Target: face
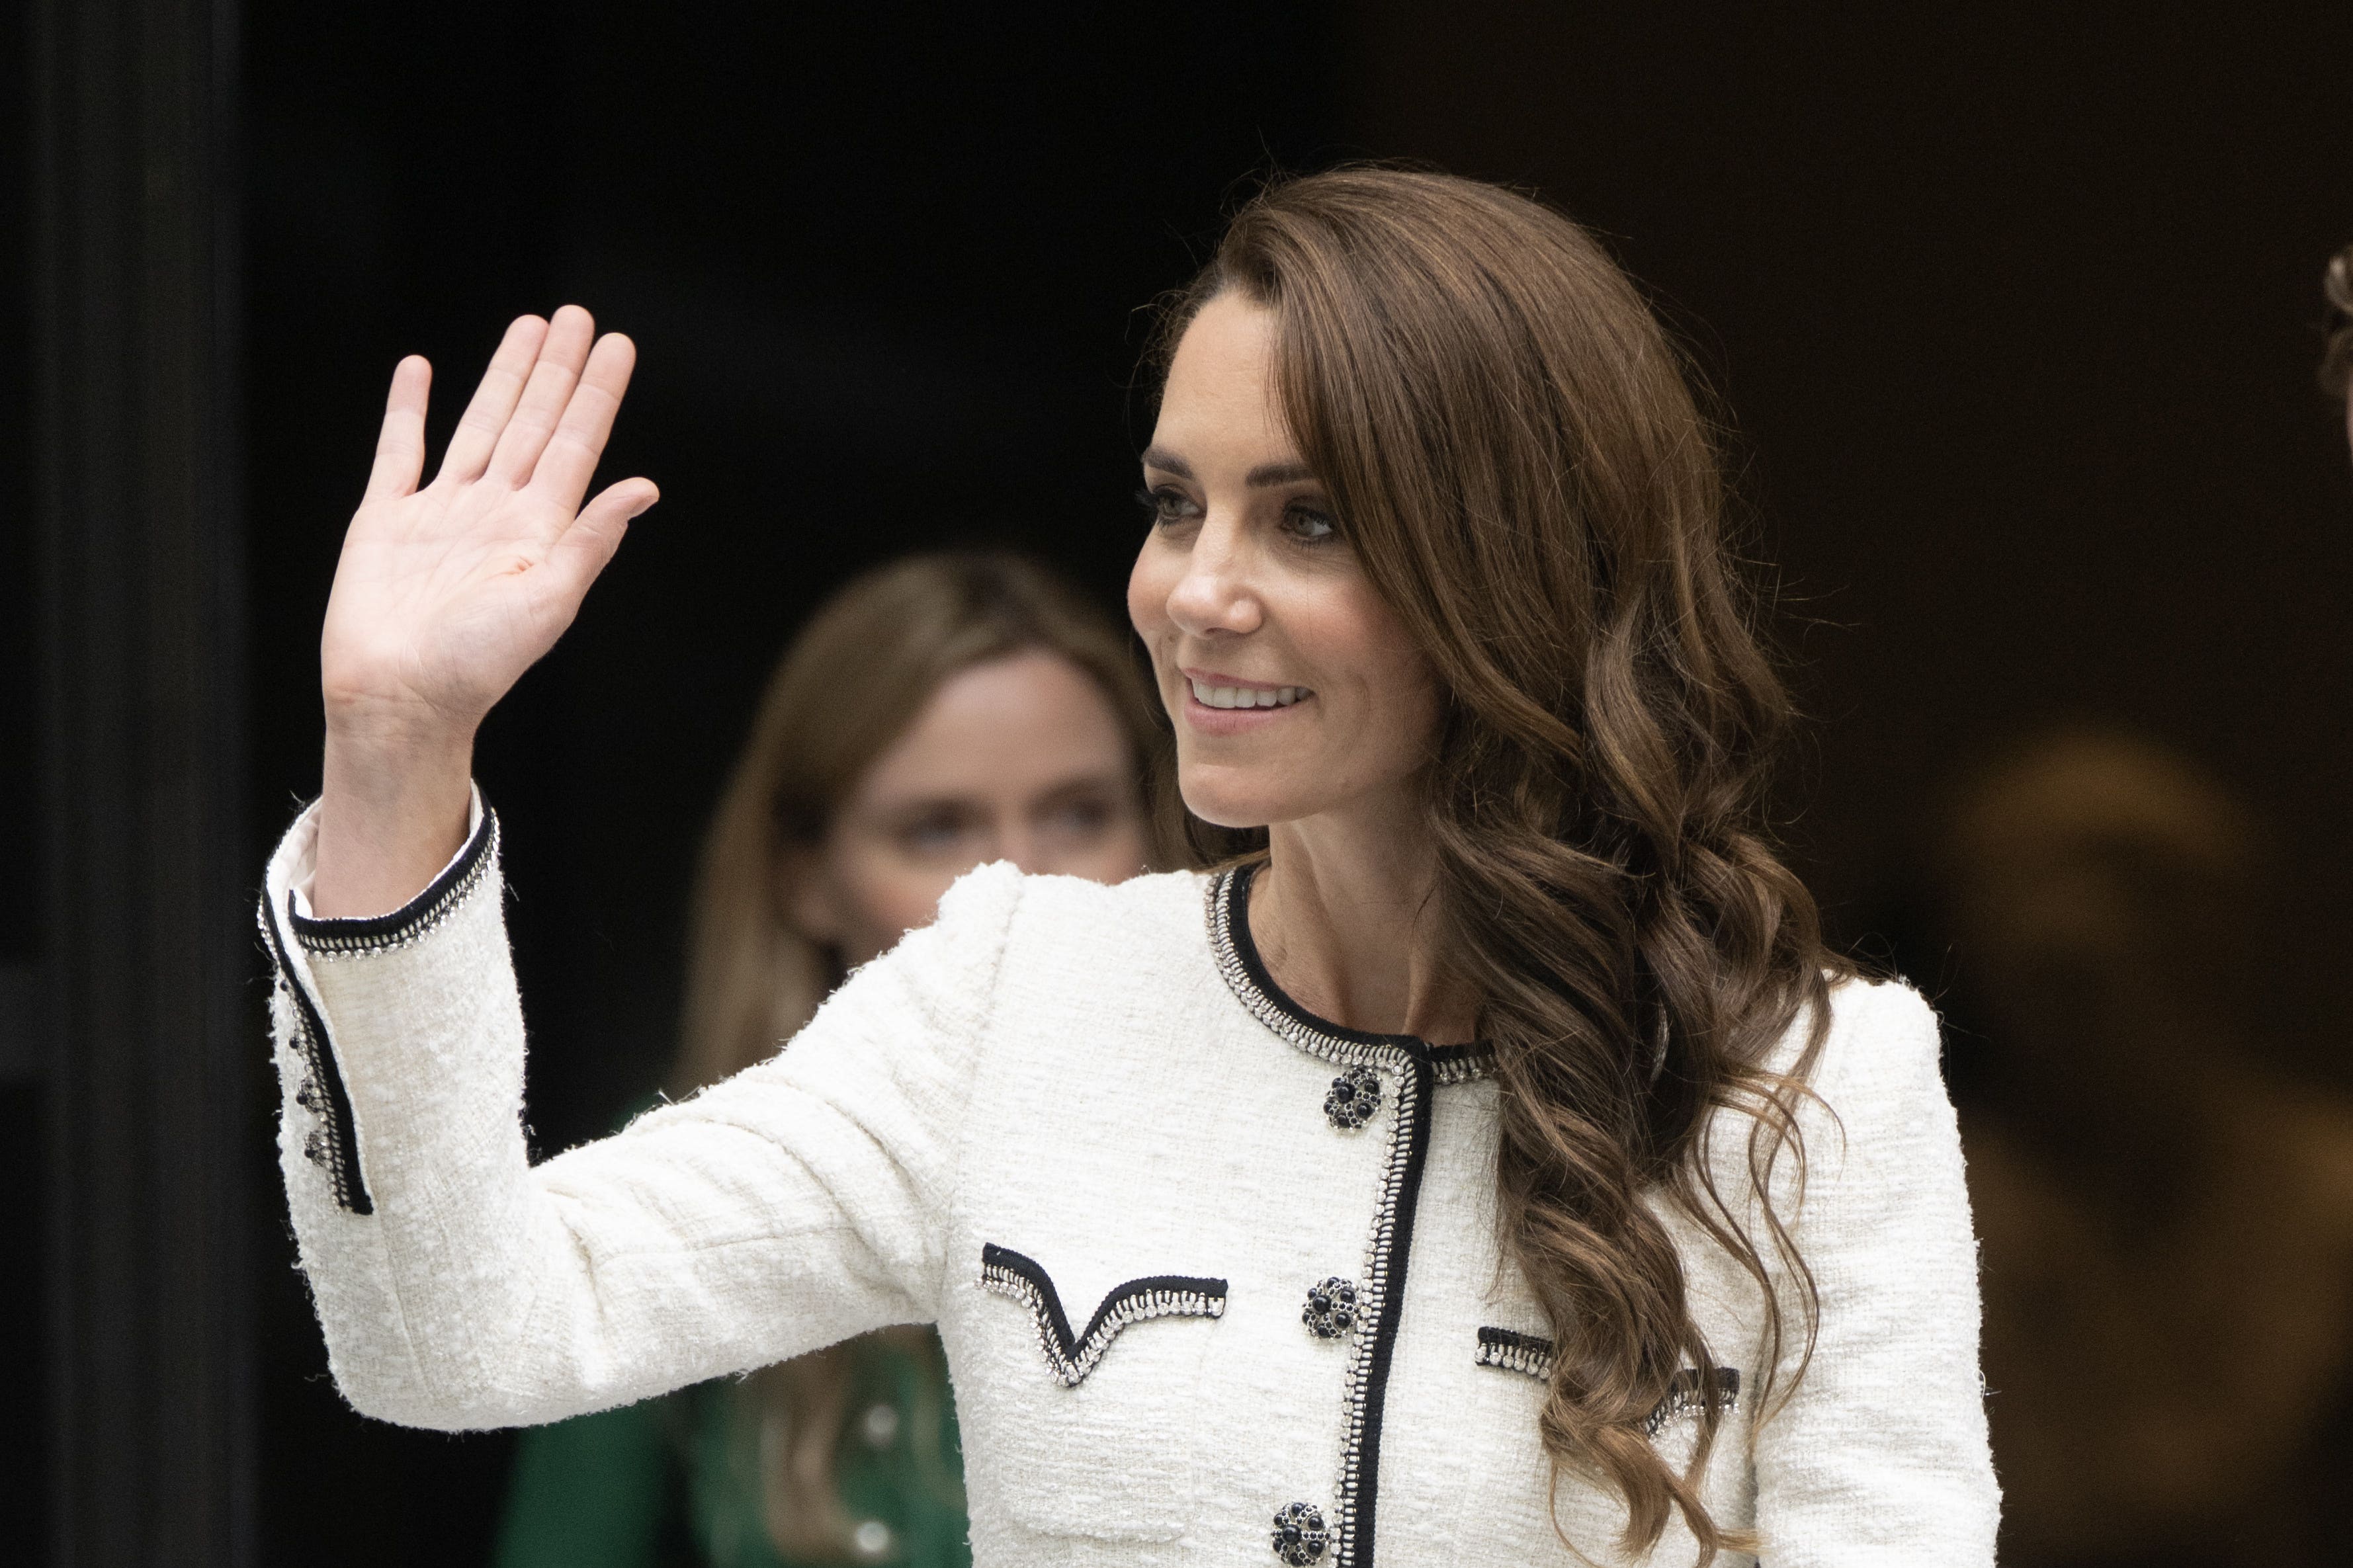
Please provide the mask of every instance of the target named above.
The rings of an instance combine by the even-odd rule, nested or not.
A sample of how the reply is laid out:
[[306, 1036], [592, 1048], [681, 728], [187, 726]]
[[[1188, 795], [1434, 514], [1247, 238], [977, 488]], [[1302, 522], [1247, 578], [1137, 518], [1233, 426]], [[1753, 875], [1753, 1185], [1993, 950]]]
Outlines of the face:
[[1027, 872], [1068, 874], [1112, 883], [1140, 871], [1145, 856], [1144, 816], [1129, 742], [1102, 689], [1069, 659], [1035, 650], [972, 667], [944, 681], [895, 743], [880, 756], [853, 788], [823, 843], [784, 868], [795, 918], [806, 935], [834, 947], [852, 967], [887, 952], [907, 931], [932, 921], [940, 898], [958, 876], [978, 865], [1005, 858]]
[[1428, 757], [1440, 714], [1436, 681], [1398, 618], [1373, 590], [1314, 476], [1302, 462], [1276, 405], [1273, 315], [1231, 293], [1210, 300], [1184, 333], [1170, 368], [1158, 421], [1142, 463], [1152, 522], [1129, 583], [1129, 614], [1152, 656], [1160, 692], [1174, 721], [1182, 795], [1195, 814], [1226, 827], [1283, 824], [1359, 807], [1393, 808]]

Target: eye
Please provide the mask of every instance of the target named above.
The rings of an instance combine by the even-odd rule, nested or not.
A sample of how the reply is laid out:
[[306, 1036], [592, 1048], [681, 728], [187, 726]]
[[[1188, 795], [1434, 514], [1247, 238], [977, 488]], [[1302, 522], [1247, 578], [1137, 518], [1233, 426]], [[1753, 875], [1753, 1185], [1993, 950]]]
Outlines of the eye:
[[975, 825], [967, 815], [950, 808], [922, 812], [898, 824], [892, 835], [903, 853], [926, 859], [955, 850], [970, 834]]
[[1167, 486], [1140, 488], [1135, 493], [1135, 500], [1149, 515], [1154, 525], [1164, 527], [1199, 517], [1199, 508], [1181, 491]]
[[1099, 836], [1109, 828], [1117, 811], [1112, 800], [1090, 795], [1056, 803], [1040, 816], [1040, 826], [1047, 830], [1071, 838], [1090, 839]]
[[1295, 503], [1287, 509], [1284, 517], [1284, 528], [1295, 537], [1305, 542], [1318, 542], [1336, 533], [1336, 523], [1329, 513], [1314, 506], [1304, 503]]

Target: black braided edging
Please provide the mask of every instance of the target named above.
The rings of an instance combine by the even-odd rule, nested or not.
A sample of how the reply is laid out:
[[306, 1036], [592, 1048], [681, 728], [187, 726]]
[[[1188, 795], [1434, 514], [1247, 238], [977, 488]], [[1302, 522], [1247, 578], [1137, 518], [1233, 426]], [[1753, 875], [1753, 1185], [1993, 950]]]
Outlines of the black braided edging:
[[1143, 1278], [1116, 1286], [1105, 1298], [1082, 1335], [1073, 1336], [1054, 1285], [1040, 1265], [1021, 1254], [991, 1243], [983, 1245], [982, 1283], [985, 1288], [1026, 1303], [1032, 1312], [1044, 1354], [1060, 1383], [1074, 1388], [1103, 1358], [1114, 1338], [1133, 1323], [1170, 1316], [1222, 1317], [1226, 1304], [1229, 1282], [1222, 1279], [1169, 1276]]
[[1555, 1365], [1556, 1352], [1554, 1342], [1548, 1338], [1484, 1325], [1478, 1330], [1477, 1364], [1515, 1372], [1548, 1382]]
[[1709, 1381], [1699, 1369], [1685, 1368], [1672, 1374], [1668, 1393], [1641, 1426], [1646, 1436], [1655, 1437], [1666, 1426], [1682, 1417], [1697, 1415], [1712, 1405], [1727, 1415], [1739, 1408], [1740, 1373], [1737, 1368], [1718, 1366], [1714, 1371], [1712, 1390], [1708, 1385]]
[[355, 1121], [348, 1093], [329, 1044], [322, 1016], [298, 978], [279, 926], [277, 912], [265, 889], [257, 911], [258, 922], [273, 964], [275, 983], [285, 989], [293, 1004], [295, 1047], [304, 1071], [296, 1091], [296, 1101], [316, 1122], [303, 1133], [303, 1156], [323, 1171], [340, 1207], [363, 1216], [373, 1213], [373, 1201], [362, 1177], [357, 1158]]
[[448, 920], [492, 876], [497, 865], [500, 831], [496, 814], [485, 807], [481, 822], [459, 858], [417, 897], [390, 914], [355, 919], [322, 919], [295, 914], [290, 917], [295, 939], [309, 955], [326, 960], [378, 955], [414, 944]]
[[1257, 1021], [1293, 1046], [1326, 1061], [1393, 1072], [1398, 1082], [1391, 1106], [1390, 1140], [1359, 1293], [1359, 1310], [1347, 1369], [1343, 1444], [1330, 1524], [1331, 1568], [1355, 1568], [1372, 1560], [1370, 1520], [1377, 1503], [1378, 1443], [1388, 1364], [1397, 1333], [1390, 1309], [1392, 1276], [1404, 1268], [1398, 1244], [1400, 1213], [1419, 1189], [1417, 1142], [1428, 1140], [1425, 1088], [1471, 1081], [1492, 1070], [1493, 1051], [1480, 1045], [1436, 1047], [1401, 1037], [1344, 1037], [1316, 1027], [1272, 996], [1260, 983], [1245, 948], [1248, 931], [1238, 930], [1235, 906], [1250, 868], [1234, 868], [1219, 874], [1211, 884], [1207, 909], [1213, 957], [1230, 990]]
[[1346, 1379], [1347, 1413], [1333, 1526], [1334, 1568], [1349, 1568], [1371, 1555], [1369, 1540], [1359, 1541], [1368, 1481], [1378, 1484], [1368, 1457], [1379, 1439], [1372, 1407], [1376, 1394], [1385, 1394], [1386, 1373], [1377, 1378], [1374, 1363], [1386, 1341], [1395, 1340], [1390, 1306], [1392, 1263], [1401, 1198], [1412, 1172], [1414, 1131], [1424, 1078], [1409, 1060], [1398, 1068], [1395, 1111], [1380, 1198], [1367, 1246], [1359, 1313]]
[[[1738, 1368], [1721, 1366], [1715, 1369], [1712, 1390], [1698, 1369], [1684, 1368], [1672, 1374], [1667, 1394], [1641, 1426], [1646, 1436], [1654, 1437], [1673, 1421], [1701, 1413], [1712, 1404], [1727, 1415], [1738, 1409], [1741, 1377]], [[1482, 1327], [1478, 1331], [1477, 1364], [1521, 1373], [1548, 1383], [1555, 1366], [1556, 1346], [1550, 1338], [1493, 1327]]]
[[1227, 868], [1213, 878], [1207, 904], [1213, 956], [1223, 978], [1239, 1001], [1263, 1026], [1306, 1053], [1339, 1064], [1399, 1070], [1401, 1060], [1426, 1058], [1440, 1086], [1456, 1084], [1485, 1077], [1493, 1069], [1493, 1047], [1482, 1045], [1432, 1047], [1397, 1037], [1342, 1037], [1316, 1028], [1266, 993], [1253, 975], [1236, 937], [1233, 921], [1234, 893], [1240, 880], [1251, 867]]

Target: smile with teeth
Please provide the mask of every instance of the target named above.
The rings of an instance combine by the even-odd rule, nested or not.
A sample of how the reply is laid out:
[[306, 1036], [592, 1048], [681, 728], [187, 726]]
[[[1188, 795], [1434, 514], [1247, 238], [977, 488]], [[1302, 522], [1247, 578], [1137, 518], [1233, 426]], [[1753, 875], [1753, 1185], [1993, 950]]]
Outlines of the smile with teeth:
[[1195, 700], [1205, 706], [1221, 709], [1276, 708], [1289, 706], [1312, 694], [1311, 689], [1298, 686], [1255, 688], [1212, 685], [1202, 680], [1187, 678]]

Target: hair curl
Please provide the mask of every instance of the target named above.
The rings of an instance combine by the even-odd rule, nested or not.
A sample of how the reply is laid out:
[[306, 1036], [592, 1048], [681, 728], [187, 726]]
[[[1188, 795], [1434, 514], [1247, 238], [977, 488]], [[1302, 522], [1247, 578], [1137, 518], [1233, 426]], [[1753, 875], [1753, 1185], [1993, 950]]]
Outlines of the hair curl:
[[[1692, 1313], [1677, 1246], [1652, 1197], [1688, 1216], [1747, 1270], [1763, 1296], [1768, 1348], [1758, 1418], [1770, 1414], [1789, 1307], [1800, 1376], [1818, 1316], [1812, 1282], [1767, 1192], [1777, 1158], [1804, 1169], [1794, 1111], [1827, 1026], [1829, 984], [1844, 967], [1823, 949], [1815, 904], [1762, 830], [1764, 765], [1792, 715], [1723, 534], [1726, 501], [1716, 430], [1696, 405], [1684, 363], [1627, 277], [1582, 228], [1536, 202], [1501, 188], [1435, 174], [1357, 166], [1271, 184], [1238, 212], [1207, 268], [1163, 310], [1161, 366], [1198, 310], [1230, 291], [1276, 315], [1277, 393], [1294, 443], [1324, 484], [1363, 567], [1435, 668], [1447, 700], [1422, 806], [1437, 854], [1444, 960], [1474, 984], [1502, 1087], [1497, 1184], [1502, 1241], [1546, 1311], [1559, 1354], [1539, 1424], [1554, 1468], [1596, 1478], [1626, 1501], [1625, 1550], [1647, 1552], [1679, 1513], [1706, 1560], [1755, 1543], [1709, 1517], [1698, 1486], [1722, 1416], [1710, 1403], [1694, 1459], [1678, 1474], [1642, 1430], [1679, 1368], [1716, 1365]], [[1727, 1111], [1748, 1119], [1747, 1169], [1779, 1284], [1741, 1207], [1719, 1193], [1704, 1152], [1714, 1118]], [[1807, 1028], [1789, 1072], [1773, 1071], [1767, 1055], [1801, 1018]]]

